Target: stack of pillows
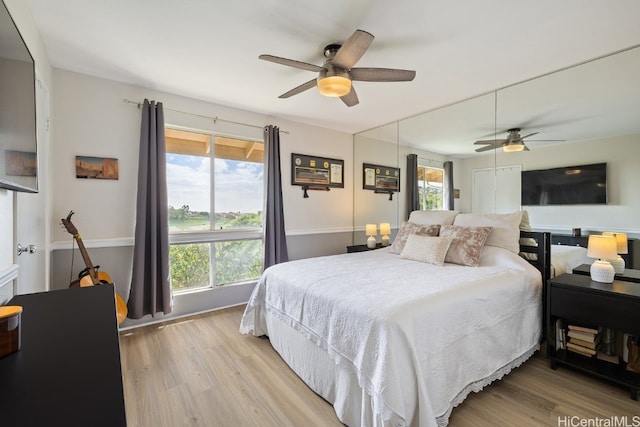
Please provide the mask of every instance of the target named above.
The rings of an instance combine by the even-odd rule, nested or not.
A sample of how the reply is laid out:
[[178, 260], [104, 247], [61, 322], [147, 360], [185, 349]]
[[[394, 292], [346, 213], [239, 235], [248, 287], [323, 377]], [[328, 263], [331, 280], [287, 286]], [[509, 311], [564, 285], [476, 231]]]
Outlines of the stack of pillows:
[[401, 258], [409, 259], [442, 266], [445, 262], [467, 266], [478, 266], [482, 249], [485, 245], [500, 247], [519, 254], [520, 225], [522, 217], [522, 211], [506, 214], [484, 214], [460, 213], [456, 211], [413, 211], [408, 220], [403, 222], [390, 248], [391, 252], [399, 254]]

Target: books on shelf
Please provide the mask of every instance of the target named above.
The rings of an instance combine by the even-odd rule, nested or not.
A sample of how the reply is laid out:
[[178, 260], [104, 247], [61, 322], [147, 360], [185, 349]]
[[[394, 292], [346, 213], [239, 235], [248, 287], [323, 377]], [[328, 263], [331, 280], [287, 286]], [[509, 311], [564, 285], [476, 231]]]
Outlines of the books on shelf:
[[600, 336], [597, 329], [576, 325], [567, 325], [568, 330], [567, 334], [568, 338], [566, 345], [567, 350], [590, 357], [595, 356], [598, 352], [600, 341]]

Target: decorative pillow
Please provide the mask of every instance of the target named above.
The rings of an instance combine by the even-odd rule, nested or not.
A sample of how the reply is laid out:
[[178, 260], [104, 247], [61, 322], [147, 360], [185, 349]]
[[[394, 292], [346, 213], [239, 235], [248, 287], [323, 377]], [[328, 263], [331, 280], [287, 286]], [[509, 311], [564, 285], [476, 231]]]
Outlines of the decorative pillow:
[[415, 234], [410, 234], [407, 239], [404, 247], [400, 255], [401, 258], [442, 266], [444, 262], [447, 252], [453, 239], [450, 237], [437, 237]]
[[458, 211], [442, 210], [417, 210], [410, 213], [409, 221], [418, 224], [429, 224], [452, 225], [456, 216], [459, 212]]
[[467, 227], [452, 225], [451, 226], [443, 225], [440, 231], [440, 237], [444, 237], [453, 238], [445, 258], [445, 262], [469, 266], [478, 266], [482, 249], [489, 236], [492, 231], [492, 227]]
[[520, 231], [519, 227], [522, 215], [521, 211], [508, 214], [460, 214], [455, 217], [453, 225], [480, 227], [488, 226], [493, 228], [493, 230], [487, 239], [486, 245], [504, 248], [516, 254], [519, 254], [519, 243]]
[[413, 222], [403, 221], [401, 226], [390, 248], [390, 252], [397, 254], [401, 253], [408, 237], [412, 234], [418, 234], [430, 236], [438, 236], [440, 225], [424, 225], [412, 223]]

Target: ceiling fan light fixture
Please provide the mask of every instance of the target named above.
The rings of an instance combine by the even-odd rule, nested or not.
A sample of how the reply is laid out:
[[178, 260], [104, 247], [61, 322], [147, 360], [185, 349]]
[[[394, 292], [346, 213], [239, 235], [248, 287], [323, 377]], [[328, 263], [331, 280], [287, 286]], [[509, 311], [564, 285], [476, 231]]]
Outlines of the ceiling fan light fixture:
[[332, 97], [339, 97], [343, 96], [347, 94], [351, 91], [351, 80], [347, 77], [337, 75], [335, 76], [328, 76], [318, 79], [318, 83], [317, 86], [320, 93], [325, 96]]
[[513, 143], [509, 142], [503, 145], [503, 151], [506, 152], [514, 152], [523, 151], [525, 147], [524, 143], [520, 142]]

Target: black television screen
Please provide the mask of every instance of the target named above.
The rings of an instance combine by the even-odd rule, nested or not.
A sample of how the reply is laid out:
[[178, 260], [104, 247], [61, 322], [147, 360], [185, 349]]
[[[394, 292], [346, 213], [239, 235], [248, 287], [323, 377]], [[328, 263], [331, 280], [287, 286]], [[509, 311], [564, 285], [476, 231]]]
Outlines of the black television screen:
[[521, 180], [521, 205], [556, 205], [579, 204], [607, 204], [607, 172], [606, 163], [593, 164], [538, 170], [522, 171]]
[[0, 10], [0, 188], [29, 192], [38, 192], [37, 172], [38, 161], [37, 156], [36, 110], [35, 91], [35, 68], [33, 59], [3, 1]]

